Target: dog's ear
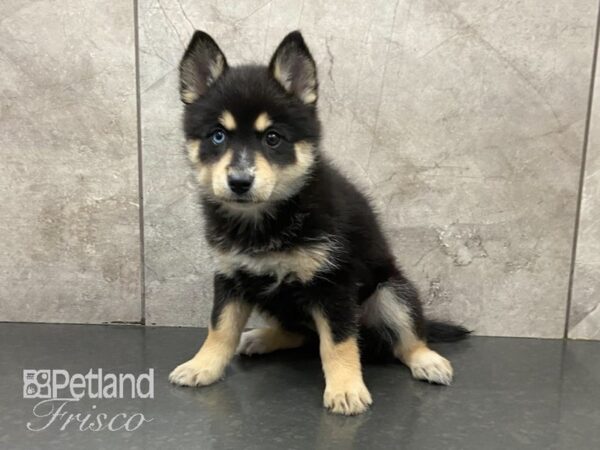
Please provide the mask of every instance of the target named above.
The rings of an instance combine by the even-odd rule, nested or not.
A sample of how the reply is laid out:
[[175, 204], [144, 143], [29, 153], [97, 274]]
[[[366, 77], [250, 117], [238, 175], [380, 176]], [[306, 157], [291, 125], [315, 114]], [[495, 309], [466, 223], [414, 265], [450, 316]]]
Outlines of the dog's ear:
[[276, 80], [283, 86], [285, 90], [295, 95], [307, 104], [314, 104], [317, 99], [318, 84], [316, 66], [300, 32], [295, 31], [288, 34], [279, 45], [272, 58], [269, 65], [269, 70]]
[[209, 86], [213, 83], [227, 70], [228, 66], [225, 56], [216, 43], [208, 34], [201, 31], [196, 31], [193, 36], [186, 50], [179, 66], [180, 72], [180, 96], [182, 101], [187, 104], [193, 103], [195, 100], [204, 95]]

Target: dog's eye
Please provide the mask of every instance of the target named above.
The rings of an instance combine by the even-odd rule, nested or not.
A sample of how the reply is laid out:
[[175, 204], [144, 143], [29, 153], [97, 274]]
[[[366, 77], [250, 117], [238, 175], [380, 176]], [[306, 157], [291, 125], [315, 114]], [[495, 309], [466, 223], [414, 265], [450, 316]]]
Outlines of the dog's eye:
[[211, 140], [214, 145], [218, 145], [222, 144], [225, 140], [226, 139], [226, 135], [224, 131], [220, 129], [218, 129], [213, 132], [211, 136]]
[[265, 143], [270, 147], [274, 148], [278, 146], [280, 144], [281, 140], [281, 136], [277, 133], [273, 131], [269, 131], [265, 136]]

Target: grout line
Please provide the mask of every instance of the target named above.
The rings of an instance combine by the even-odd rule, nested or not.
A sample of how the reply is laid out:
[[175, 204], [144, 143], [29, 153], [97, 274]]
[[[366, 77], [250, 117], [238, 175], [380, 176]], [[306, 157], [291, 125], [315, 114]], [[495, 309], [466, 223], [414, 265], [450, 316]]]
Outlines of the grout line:
[[[383, 101], [384, 86], [386, 79], [386, 75], [388, 68], [388, 62], [390, 50], [392, 43], [393, 34], [396, 22], [398, 8], [400, 4], [400, 0], [397, 0], [394, 9], [392, 17], [392, 24], [389, 37], [386, 43], [384, 62], [381, 81], [378, 94], [378, 104], [375, 113], [373, 125], [374, 135], [376, 135], [379, 124], [380, 111]], [[364, 170], [368, 171], [371, 163], [372, 152], [374, 151], [376, 137], [372, 137], [367, 154], [366, 169]], [[327, 40], [326, 41], [327, 50], [329, 54], [329, 46]], [[333, 56], [330, 54], [330, 60], [333, 61]]]
[[142, 133], [141, 118], [141, 100], [140, 77], [139, 27], [138, 6], [138, 0], [133, 0], [134, 14], [134, 41], [135, 63], [136, 99], [137, 148], [138, 164], [138, 198], [140, 250], [140, 323], [145, 326], [146, 318], [146, 303], [145, 280], [145, 247], [144, 224], [144, 206], [143, 181]]
[[600, 28], [600, 1], [597, 6], [597, 15], [594, 46], [591, 71], [591, 78], [589, 88], [587, 110], [585, 124], [579, 182], [575, 220], [572, 247], [568, 287], [566, 311], [565, 324], [563, 338], [568, 339], [570, 320], [570, 316], [574, 284], [574, 277], [578, 243], [581, 211], [585, 177], [585, 172], [591, 122], [591, 118], [593, 103], [599, 44]]

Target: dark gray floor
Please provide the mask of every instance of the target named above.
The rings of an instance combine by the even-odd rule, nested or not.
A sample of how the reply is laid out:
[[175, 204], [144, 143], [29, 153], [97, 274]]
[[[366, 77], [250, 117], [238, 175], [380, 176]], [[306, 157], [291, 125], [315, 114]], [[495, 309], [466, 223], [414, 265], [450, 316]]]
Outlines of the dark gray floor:
[[[171, 369], [194, 353], [205, 334], [204, 330], [193, 329], [110, 326], [12, 324], [0, 324], [0, 449], [64, 448], [259, 449], [383, 448], [422, 449], [600, 449], [600, 342], [568, 342], [549, 340], [474, 337], [465, 342], [435, 346], [455, 365], [456, 377], [452, 387], [439, 387], [412, 380], [407, 369], [397, 364], [365, 366], [365, 379], [375, 401], [372, 409], [360, 417], [341, 417], [327, 413], [320, 405], [324, 385], [318, 358], [311, 351], [292, 351], [259, 357], [236, 359], [223, 381], [213, 386], [197, 389], [174, 387], [166, 381]], [[144, 424], [136, 431], [80, 431], [76, 424], [61, 432], [59, 419], [43, 431], [29, 431], [25, 425], [41, 426], [47, 419], [34, 417], [33, 408], [39, 400], [23, 399], [23, 368], [40, 369], [65, 369], [72, 373], [87, 373], [90, 368], [102, 368], [106, 372], [142, 372], [155, 368], [155, 399], [85, 400], [67, 405], [70, 413], [142, 414], [153, 421]]]

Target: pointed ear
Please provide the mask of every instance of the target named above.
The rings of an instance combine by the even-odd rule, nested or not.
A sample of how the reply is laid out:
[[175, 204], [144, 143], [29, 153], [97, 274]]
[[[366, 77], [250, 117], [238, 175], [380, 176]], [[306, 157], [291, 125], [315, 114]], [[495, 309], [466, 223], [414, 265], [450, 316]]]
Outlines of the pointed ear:
[[283, 86], [286, 91], [295, 95], [307, 104], [316, 104], [318, 88], [316, 65], [308, 49], [300, 32], [294, 31], [287, 35], [280, 44], [276, 50], [269, 64], [269, 70], [276, 80]]
[[203, 95], [211, 84], [215, 82], [228, 68], [227, 62], [225, 56], [216, 43], [208, 34], [201, 31], [196, 31], [193, 36], [186, 50], [179, 66], [180, 72], [180, 96], [182, 101], [187, 104], [192, 103]]

